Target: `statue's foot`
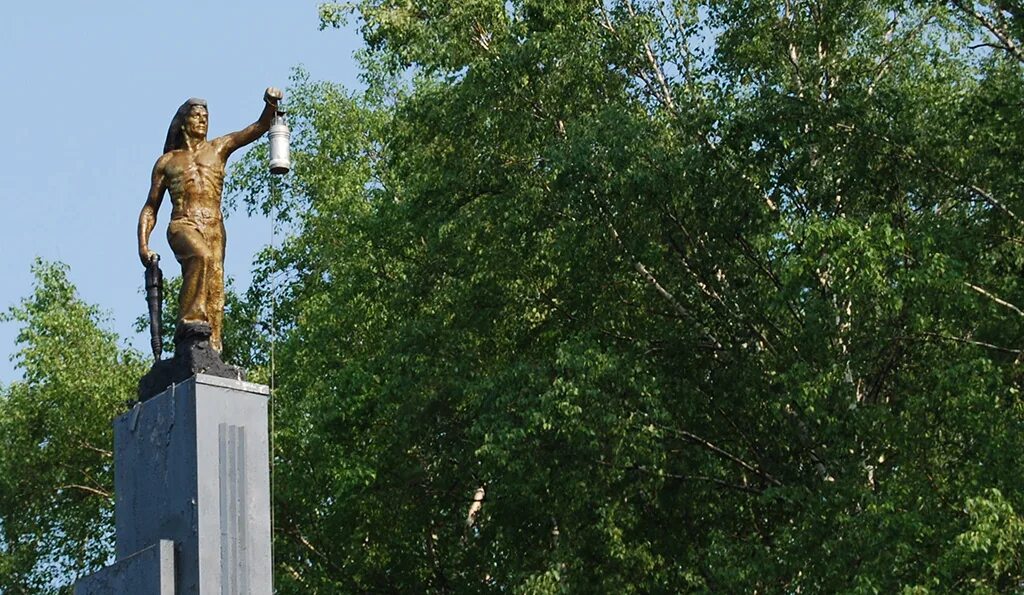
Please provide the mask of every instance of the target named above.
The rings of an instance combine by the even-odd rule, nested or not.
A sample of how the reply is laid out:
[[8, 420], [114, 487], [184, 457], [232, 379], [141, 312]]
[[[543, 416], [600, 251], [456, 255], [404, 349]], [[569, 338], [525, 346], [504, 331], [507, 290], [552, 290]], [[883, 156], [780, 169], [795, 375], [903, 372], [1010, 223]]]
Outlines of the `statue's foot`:
[[172, 384], [180, 383], [198, 373], [239, 380], [245, 380], [245, 372], [242, 368], [227, 364], [222, 360], [219, 352], [211, 347], [210, 340], [212, 330], [209, 324], [204, 322], [186, 322], [178, 325], [175, 335], [175, 354], [172, 359], [155, 362], [153, 368], [141, 380], [139, 386], [139, 400], [143, 401], [160, 393]]
[[174, 338], [176, 346], [183, 342], [199, 342], [203, 340], [209, 340], [212, 335], [212, 327], [209, 323], [200, 321], [184, 321], [177, 325]]

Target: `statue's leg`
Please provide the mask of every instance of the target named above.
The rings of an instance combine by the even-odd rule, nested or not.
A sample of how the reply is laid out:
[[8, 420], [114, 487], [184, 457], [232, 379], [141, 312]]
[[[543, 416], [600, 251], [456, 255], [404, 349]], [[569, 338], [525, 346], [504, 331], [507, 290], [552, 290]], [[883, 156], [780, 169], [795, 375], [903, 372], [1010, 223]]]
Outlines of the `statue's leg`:
[[182, 284], [179, 296], [178, 329], [179, 334], [184, 324], [195, 322], [210, 323], [208, 312], [210, 307], [207, 302], [208, 288], [213, 267], [214, 255], [206, 239], [193, 222], [184, 219], [172, 220], [168, 228], [168, 242], [182, 268]]
[[210, 225], [207, 236], [212, 254], [206, 302], [212, 331], [211, 338], [211, 347], [220, 353], [223, 349], [222, 340], [223, 318], [225, 301], [224, 284], [224, 255], [226, 239], [225, 231], [222, 221], [219, 225]]

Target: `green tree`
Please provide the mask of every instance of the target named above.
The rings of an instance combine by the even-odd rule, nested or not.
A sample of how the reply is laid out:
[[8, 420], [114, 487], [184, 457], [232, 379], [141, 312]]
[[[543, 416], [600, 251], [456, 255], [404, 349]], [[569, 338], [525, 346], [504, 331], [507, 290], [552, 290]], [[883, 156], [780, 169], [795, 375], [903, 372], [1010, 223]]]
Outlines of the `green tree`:
[[1021, 325], [1024, 305], [1021, 173], [1022, 75], [1013, 9], [994, 4], [839, 1], [769, 1], [367, 0], [321, 8], [325, 27], [354, 11], [366, 38], [364, 95], [299, 78], [291, 95], [296, 133], [295, 175], [286, 183], [269, 179], [255, 153], [236, 170], [234, 192], [253, 208], [276, 213], [289, 238], [263, 255], [254, 301], [275, 306], [275, 490], [278, 584], [282, 592], [796, 592], [1011, 589], [1020, 585], [1019, 528], [1022, 505]]
[[7, 594], [69, 592], [73, 578], [108, 563], [113, 550], [112, 418], [124, 410], [143, 371], [143, 362], [135, 351], [119, 346], [116, 336], [103, 328], [105, 320], [98, 309], [81, 301], [69, 280], [67, 266], [37, 260], [34, 266], [35, 288], [31, 296], [5, 314], [2, 320], [20, 325], [15, 361], [24, 378], [0, 388], [0, 512], [0, 589]]

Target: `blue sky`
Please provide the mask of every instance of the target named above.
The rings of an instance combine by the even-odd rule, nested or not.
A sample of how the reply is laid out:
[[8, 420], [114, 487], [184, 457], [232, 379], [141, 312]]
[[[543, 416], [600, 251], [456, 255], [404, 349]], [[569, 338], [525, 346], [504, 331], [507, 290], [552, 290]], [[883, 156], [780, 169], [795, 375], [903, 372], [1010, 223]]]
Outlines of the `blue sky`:
[[[141, 290], [143, 270], [137, 258], [136, 229], [138, 214], [144, 202], [153, 163], [159, 157], [168, 124], [178, 106], [192, 95], [209, 101], [211, 138], [245, 126], [259, 115], [266, 86], [286, 87], [292, 69], [302, 65], [313, 79], [334, 80], [352, 88], [359, 85], [353, 53], [361, 43], [353, 29], [318, 31], [318, 1], [208, 3], [192, 0], [170, 2], [7, 2], [0, 24], [0, 76], [7, 105], [0, 126], [0, 305], [4, 310], [31, 292], [30, 265], [35, 257], [67, 263], [82, 298], [109, 313], [109, 327], [144, 353], [149, 340], [132, 329], [134, 319], [146, 310]], [[251, 257], [272, 238], [270, 223], [261, 217], [248, 218], [243, 210], [228, 215], [226, 271], [240, 289], [249, 285]], [[0, 326], [0, 384], [20, 377], [10, 360], [17, 328], [3, 322]], [[161, 255], [165, 274], [179, 274], [164, 235], [170, 210], [165, 199], [151, 245]]]

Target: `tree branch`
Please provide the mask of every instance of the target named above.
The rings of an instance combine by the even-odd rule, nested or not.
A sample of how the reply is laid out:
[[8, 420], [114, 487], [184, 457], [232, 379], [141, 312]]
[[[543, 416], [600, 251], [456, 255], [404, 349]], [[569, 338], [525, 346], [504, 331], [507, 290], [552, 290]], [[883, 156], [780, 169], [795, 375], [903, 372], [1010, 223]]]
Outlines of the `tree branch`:
[[[624, 242], [611, 220], [611, 216], [607, 209], [602, 208], [601, 212], [605, 215], [606, 221], [612, 235], [636, 272], [648, 282], [660, 296], [670, 303], [675, 311], [684, 319], [696, 319], [678, 301], [654, 276], [645, 265], [635, 258]], [[715, 337], [697, 320], [703, 334], [719, 349], [722, 349], [722, 343]]]
[[[956, 184], [968, 190], [992, 206], [1002, 211], [1017, 223], [1024, 223], [1019, 216], [992, 195], [973, 183], [962, 181], [952, 173], [914, 154], [913, 150], [898, 143], [883, 135], [868, 131], [864, 133], [887, 143], [901, 151], [907, 159], [932, 171], [946, 178]], [[851, 133], [857, 131], [853, 125], [840, 123], [835, 126], [840, 129]]]
[[743, 468], [763, 478], [773, 485], [778, 486], [782, 485], [781, 482], [765, 471], [728, 452], [703, 438], [685, 430], [678, 429], [657, 425], [656, 427], [675, 434], [693, 443], [698, 445], [715, 454], [738, 465]]
[[106, 498], [110, 498], [114, 495], [104, 490], [79, 484], [65, 484], [67, 485], [58, 486], [57, 490], [76, 489], [91, 494]]
[[950, 341], [982, 347], [1009, 354], [1018, 355], [1024, 354], [1022, 350], [1003, 347], [989, 343], [966, 338], [953, 336], [930, 332], [919, 333], [921, 337], [933, 338]]
[[632, 468], [648, 475], [658, 477], [680, 481], [701, 481], [711, 483], [718, 486], [754, 495], [760, 495], [764, 491], [752, 487], [733, 483], [719, 478], [703, 475], [686, 475], [667, 472], [659, 472], [653, 471], [644, 466], [636, 466]]
[[993, 294], [978, 286], [972, 284], [968, 282], [964, 282], [965, 285], [976, 292], [1009, 309], [1021, 316], [1024, 316], [1024, 310], [1021, 309], [1013, 304], [1001, 299]]
[[[645, 41], [643, 45], [644, 47], [646, 58], [660, 86], [661, 90], [662, 99], [665, 104], [673, 113], [677, 110], [666, 78], [654, 54], [649, 41]], [[631, 17], [636, 17], [636, 12], [633, 5], [632, 0], [625, 0], [625, 4]]]
[[972, 3], [972, 7], [967, 7], [962, 0], [952, 0], [951, 4], [976, 20], [995, 37], [1001, 42], [1003, 48], [1010, 54], [1019, 61], [1024, 63], [1024, 53], [1014, 42], [1006, 31], [998, 26], [996, 23], [974, 8]]
[[110, 458], [114, 455], [111, 451], [99, 448], [91, 445], [83, 441], [78, 444], [84, 449], [91, 451], [101, 455], [106, 458]]

